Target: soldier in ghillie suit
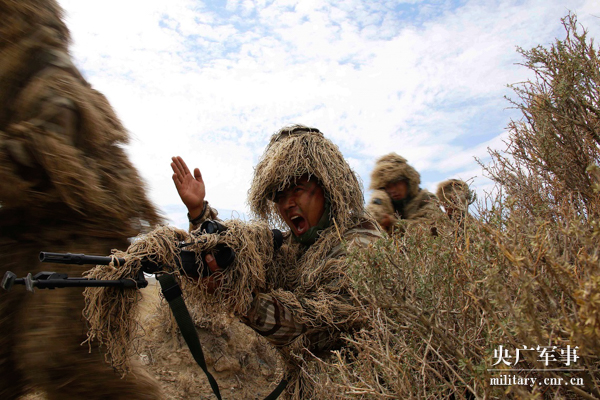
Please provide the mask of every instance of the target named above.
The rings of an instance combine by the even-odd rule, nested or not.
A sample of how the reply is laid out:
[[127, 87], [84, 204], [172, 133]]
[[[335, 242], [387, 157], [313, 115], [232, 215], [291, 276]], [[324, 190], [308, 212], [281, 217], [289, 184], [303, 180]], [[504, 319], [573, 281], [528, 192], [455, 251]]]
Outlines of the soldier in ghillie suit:
[[[122, 147], [128, 140], [126, 132], [103, 95], [92, 89], [73, 65], [68, 51], [69, 32], [62, 20], [62, 10], [54, 0], [0, 0], [0, 139], [0, 273], [11, 270], [21, 275], [42, 270], [38, 257], [40, 251], [107, 254], [114, 249], [128, 246], [127, 238], [137, 235], [143, 226], [149, 226], [160, 221], [159, 215], [146, 196], [143, 183]], [[86, 330], [81, 314], [84, 306], [82, 291], [74, 288], [56, 291], [41, 290], [33, 294], [22, 291], [0, 293], [0, 399], [18, 399], [29, 389], [45, 391], [47, 399], [161, 399], [158, 385], [141, 371], [124, 380], [107, 365], [97, 347], [82, 346]], [[46, 264], [42, 269], [82, 276], [84, 267]]]
[[[280, 352], [286, 364], [286, 374], [289, 380], [286, 392], [288, 398], [299, 399], [316, 398], [318, 390], [314, 383], [320, 380], [319, 375], [310, 375], [318, 369], [318, 359], [343, 346], [342, 335], [350, 333], [361, 327], [360, 307], [350, 288], [347, 254], [352, 248], [366, 246], [380, 237], [376, 224], [364, 217], [363, 198], [359, 181], [336, 146], [316, 129], [298, 125], [284, 128], [274, 135], [256, 168], [248, 200], [252, 213], [261, 220], [287, 229], [284, 246], [277, 252], [273, 263], [253, 267], [255, 276], [265, 276], [261, 284], [251, 287], [245, 282], [220, 282], [218, 277], [209, 282], [208, 289], [219, 304], [230, 300], [231, 292], [249, 291], [248, 301], [233, 306], [242, 321], [271, 342]], [[180, 158], [173, 158], [174, 180], [182, 199], [188, 208], [193, 227], [214, 215], [204, 198], [204, 186], [200, 172], [196, 169], [193, 177]], [[217, 266], [213, 264], [210, 269], [217, 270]]]
[[464, 220], [468, 214], [468, 206], [474, 202], [476, 198], [475, 193], [469, 189], [468, 183], [458, 179], [450, 179], [439, 183], [436, 194], [441, 204], [444, 208], [448, 216], [451, 220], [459, 222]]
[[[391, 233], [399, 220], [406, 220], [412, 222], [423, 223], [431, 225], [436, 215], [441, 213], [435, 195], [428, 191], [420, 188], [420, 175], [413, 167], [408, 164], [406, 159], [395, 153], [391, 153], [378, 159], [371, 175], [370, 189], [374, 190], [367, 206], [367, 212], [372, 215], [387, 232]], [[431, 232], [436, 232], [433, 226]]]

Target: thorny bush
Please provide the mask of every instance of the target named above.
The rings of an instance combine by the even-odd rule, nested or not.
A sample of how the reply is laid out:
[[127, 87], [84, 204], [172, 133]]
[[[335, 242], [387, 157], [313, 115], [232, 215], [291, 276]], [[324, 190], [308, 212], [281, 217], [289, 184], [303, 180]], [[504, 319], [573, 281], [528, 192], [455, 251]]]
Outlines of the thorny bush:
[[[524, 65], [535, 74], [534, 80], [512, 86], [517, 98], [510, 101], [523, 112], [522, 120], [510, 122], [507, 151], [490, 151], [493, 161], [483, 168], [499, 189], [478, 202], [477, 218], [470, 216], [460, 224], [441, 217], [437, 222], [439, 236], [432, 237], [428, 228], [409, 227], [404, 234], [386, 238], [366, 251], [354, 254], [352, 274], [356, 293], [363, 299], [366, 328], [347, 338], [349, 345], [331, 362], [324, 364], [330, 376], [323, 386], [323, 398], [506, 398], [599, 398], [600, 310], [599, 238], [600, 191], [600, 76], [598, 50], [577, 23], [576, 16], [570, 13], [562, 21], [567, 35], [549, 48], [519, 49], [525, 60]], [[506, 349], [516, 349], [557, 346], [551, 360], [560, 358], [559, 350], [577, 346], [578, 360], [569, 367], [580, 371], [555, 371], [566, 367], [564, 363], [540, 361], [538, 351], [521, 351], [518, 365], [495, 364], [494, 352], [501, 345]], [[507, 372], [524, 378], [581, 377], [584, 384], [559, 386], [491, 385], [489, 380], [502, 372], [489, 369], [521, 369]]]

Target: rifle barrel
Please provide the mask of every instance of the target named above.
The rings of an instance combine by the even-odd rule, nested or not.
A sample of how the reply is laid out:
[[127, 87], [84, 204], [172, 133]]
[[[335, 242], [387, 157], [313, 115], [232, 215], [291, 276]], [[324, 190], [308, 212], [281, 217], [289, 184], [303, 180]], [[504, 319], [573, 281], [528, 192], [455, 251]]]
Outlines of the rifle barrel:
[[81, 254], [63, 253], [39, 252], [39, 258], [40, 262], [67, 264], [74, 264], [83, 265], [87, 264], [98, 265], [109, 265], [113, 260], [117, 262], [121, 265], [125, 264], [125, 259], [107, 256], [98, 256]]

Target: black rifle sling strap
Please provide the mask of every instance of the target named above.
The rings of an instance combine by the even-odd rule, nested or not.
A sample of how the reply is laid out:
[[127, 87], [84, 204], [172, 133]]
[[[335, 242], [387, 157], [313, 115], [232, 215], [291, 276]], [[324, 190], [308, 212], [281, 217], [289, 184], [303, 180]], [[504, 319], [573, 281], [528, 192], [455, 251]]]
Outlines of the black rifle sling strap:
[[278, 385], [264, 400], [276, 400], [286, 387], [288, 382], [286, 378], [283, 378]]
[[[221, 400], [221, 396], [217, 382], [208, 370], [199, 339], [194, 324], [183, 299], [181, 289], [173, 276], [168, 274], [157, 275], [158, 282], [160, 282], [163, 295], [168, 302], [173, 314], [180, 329], [183, 337], [192, 355], [207, 377], [214, 393], [217, 398]], [[278, 385], [264, 400], [276, 400], [285, 388], [288, 382], [284, 377]]]
[[214, 393], [217, 398], [221, 400], [221, 396], [217, 382], [208, 370], [195, 326], [184, 302], [181, 289], [173, 276], [168, 274], [162, 274], [157, 276], [157, 278], [161, 285], [162, 293], [169, 304], [173, 314], [192, 355], [207, 377]]

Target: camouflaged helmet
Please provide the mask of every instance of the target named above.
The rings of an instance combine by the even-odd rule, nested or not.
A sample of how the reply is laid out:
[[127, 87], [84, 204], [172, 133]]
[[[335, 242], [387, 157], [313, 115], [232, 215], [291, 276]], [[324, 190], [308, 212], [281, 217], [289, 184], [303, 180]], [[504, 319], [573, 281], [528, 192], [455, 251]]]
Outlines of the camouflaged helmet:
[[408, 164], [406, 159], [395, 153], [391, 153], [381, 157], [377, 160], [374, 169], [371, 174], [371, 178], [370, 189], [375, 190], [382, 190], [390, 183], [396, 182], [400, 180], [407, 180], [408, 184], [408, 193], [409, 197], [415, 197], [418, 193], [420, 189], [420, 175], [413, 167]]
[[253, 215], [280, 226], [285, 226], [283, 219], [279, 216], [274, 199], [277, 192], [284, 190], [297, 179], [305, 175], [316, 178], [323, 189], [331, 207], [330, 218], [341, 228], [346, 228], [358, 222], [364, 213], [363, 194], [359, 179], [344, 158], [338, 147], [325, 137], [318, 129], [300, 125], [293, 125], [282, 129], [273, 135], [265, 151], [255, 169], [252, 184], [248, 194], [248, 203]]
[[439, 183], [436, 194], [441, 204], [446, 207], [451, 205], [456, 202], [462, 205], [469, 205], [475, 201], [476, 197], [475, 193], [470, 189], [467, 183], [459, 179], [450, 179]]

